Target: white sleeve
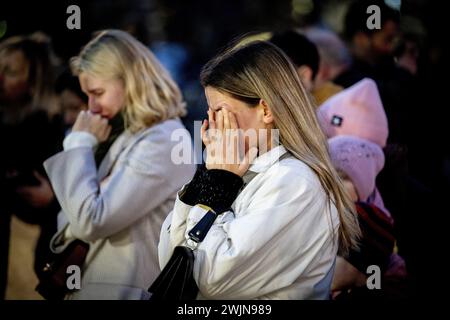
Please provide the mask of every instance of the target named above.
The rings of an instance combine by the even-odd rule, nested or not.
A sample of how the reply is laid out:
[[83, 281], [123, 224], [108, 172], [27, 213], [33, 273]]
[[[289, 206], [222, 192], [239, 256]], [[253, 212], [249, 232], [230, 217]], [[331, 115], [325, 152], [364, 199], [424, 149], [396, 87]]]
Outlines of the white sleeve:
[[175, 247], [183, 244], [185, 240], [186, 221], [188, 214], [192, 207], [182, 202], [177, 195], [173, 211], [167, 216], [161, 228], [160, 239], [158, 246], [158, 250], [159, 262], [161, 271], [170, 259], [172, 254]]
[[177, 189], [191, 178], [194, 169], [187, 165], [177, 165], [167, 160], [170, 156], [170, 149], [165, 132], [153, 131], [149, 138], [138, 142], [128, 156], [117, 163], [109, 176], [107, 183], [102, 183], [98, 180], [93, 151], [89, 148], [77, 148], [62, 152], [47, 160], [44, 165], [59, 202], [70, 223], [70, 228], [73, 234], [78, 238], [85, 241], [94, 241], [101, 238], [105, 238], [126, 228], [145, 215], [149, 213], [175, 193]]

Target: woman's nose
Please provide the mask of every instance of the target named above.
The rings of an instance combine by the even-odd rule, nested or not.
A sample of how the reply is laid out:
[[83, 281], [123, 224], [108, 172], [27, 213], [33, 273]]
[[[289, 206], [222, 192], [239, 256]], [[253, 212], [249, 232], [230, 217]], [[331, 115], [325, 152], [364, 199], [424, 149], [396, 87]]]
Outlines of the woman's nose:
[[101, 108], [96, 102], [95, 98], [91, 97], [89, 97], [88, 104], [89, 110], [94, 114], [100, 113], [101, 112]]

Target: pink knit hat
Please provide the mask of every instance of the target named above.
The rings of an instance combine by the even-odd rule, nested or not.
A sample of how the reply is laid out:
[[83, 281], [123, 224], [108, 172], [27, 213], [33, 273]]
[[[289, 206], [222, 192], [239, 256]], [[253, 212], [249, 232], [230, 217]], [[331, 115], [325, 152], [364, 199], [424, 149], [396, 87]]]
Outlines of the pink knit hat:
[[365, 78], [327, 100], [318, 108], [317, 113], [318, 119], [324, 133], [329, 138], [339, 135], [351, 135], [360, 137], [366, 139], [375, 143], [382, 147], [386, 145], [388, 134], [388, 123], [381, 99], [375, 82], [369, 78]]
[[380, 146], [369, 141], [358, 137], [342, 135], [334, 137], [328, 140], [330, 157], [334, 167], [346, 173], [354, 185], [359, 197], [359, 201], [367, 202], [369, 198], [374, 192], [376, 187], [375, 183], [377, 174], [380, 172], [384, 165], [384, 154]]

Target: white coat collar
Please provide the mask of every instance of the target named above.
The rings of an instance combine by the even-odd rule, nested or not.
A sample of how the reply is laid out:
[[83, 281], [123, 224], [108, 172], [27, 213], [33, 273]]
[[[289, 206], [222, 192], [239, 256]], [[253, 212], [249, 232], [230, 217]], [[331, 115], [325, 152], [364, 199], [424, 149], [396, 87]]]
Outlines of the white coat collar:
[[269, 169], [274, 163], [278, 161], [280, 157], [284, 155], [287, 151], [282, 145], [280, 145], [273, 148], [255, 159], [252, 165], [250, 166], [249, 171], [255, 172], [256, 173], [260, 173], [265, 171]]

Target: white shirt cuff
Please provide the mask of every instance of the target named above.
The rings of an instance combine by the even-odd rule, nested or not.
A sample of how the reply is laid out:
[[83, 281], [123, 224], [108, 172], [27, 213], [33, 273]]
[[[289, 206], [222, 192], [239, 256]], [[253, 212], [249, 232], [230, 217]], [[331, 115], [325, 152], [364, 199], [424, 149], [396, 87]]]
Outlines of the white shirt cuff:
[[98, 143], [98, 141], [96, 137], [92, 134], [87, 132], [81, 131], [72, 131], [71, 133], [67, 135], [63, 142], [63, 147], [65, 151], [68, 150], [80, 147], [89, 147], [94, 148]]

